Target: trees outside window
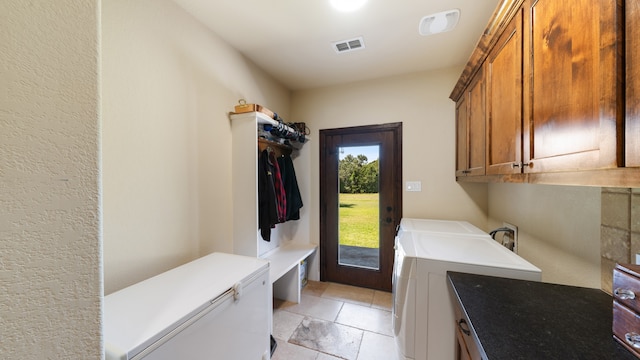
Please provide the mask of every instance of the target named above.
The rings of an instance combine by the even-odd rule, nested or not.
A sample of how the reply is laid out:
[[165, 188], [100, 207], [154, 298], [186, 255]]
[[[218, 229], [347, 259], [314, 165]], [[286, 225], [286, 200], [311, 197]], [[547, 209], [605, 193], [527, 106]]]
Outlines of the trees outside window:
[[377, 159], [369, 163], [368, 158], [364, 155], [360, 155], [354, 156], [350, 154], [339, 161], [339, 167], [340, 193], [349, 193], [353, 194], [366, 193], [378, 193], [378, 161]]

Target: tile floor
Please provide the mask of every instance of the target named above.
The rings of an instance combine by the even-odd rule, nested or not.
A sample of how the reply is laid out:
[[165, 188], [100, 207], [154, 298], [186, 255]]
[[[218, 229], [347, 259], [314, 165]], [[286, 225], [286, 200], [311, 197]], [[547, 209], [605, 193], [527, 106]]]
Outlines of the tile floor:
[[271, 360], [326, 360], [337, 359], [360, 360], [398, 360], [392, 330], [391, 310], [392, 298], [391, 293], [333, 283], [309, 281], [308, 285], [303, 289], [301, 303], [297, 304], [274, 299], [273, 334], [277, 342], [277, 348]]

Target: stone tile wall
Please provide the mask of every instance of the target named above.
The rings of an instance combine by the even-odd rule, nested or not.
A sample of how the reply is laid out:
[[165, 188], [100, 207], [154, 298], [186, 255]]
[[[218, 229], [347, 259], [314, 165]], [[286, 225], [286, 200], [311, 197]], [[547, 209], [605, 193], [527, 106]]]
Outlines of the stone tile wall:
[[640, 252], [640, 189], [612, 188], [602, 188], [601, 197], [601, 283], [602, 289], [608, 293], [612, 293], [612, 273], [616, 263], [635, 263], [635, 255]]

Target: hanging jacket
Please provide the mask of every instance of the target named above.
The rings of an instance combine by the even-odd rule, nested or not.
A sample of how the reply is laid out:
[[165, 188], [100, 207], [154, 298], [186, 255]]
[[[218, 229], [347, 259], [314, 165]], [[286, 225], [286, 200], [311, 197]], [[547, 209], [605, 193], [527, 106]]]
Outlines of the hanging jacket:
[[277, 211], [275, 187], [273, 182], [275, 168], [270, 164], [268, 151], [265, 150], [260, 153], [258, 164], [258, 223], [262, 238], [266, 241], [270, 241], [271, 230], [278, 222], [278, 215]]
[[300, 210], [303, 206], [303, 204], [292, 160], [289, 154], [282, 157], [278, 158], [278, 162], [286, 196], [286, 220], [300, 220]]
[[286, 221], [287, 201], [286, 196], [285, 189], [280, 168], [279, 163], [275, 156], [274, 152], [269, 152], [269, 163], [272, 167], [273, 181], [275, 193], [276, 200], [276, 204], [278, 223], [282, 223]]

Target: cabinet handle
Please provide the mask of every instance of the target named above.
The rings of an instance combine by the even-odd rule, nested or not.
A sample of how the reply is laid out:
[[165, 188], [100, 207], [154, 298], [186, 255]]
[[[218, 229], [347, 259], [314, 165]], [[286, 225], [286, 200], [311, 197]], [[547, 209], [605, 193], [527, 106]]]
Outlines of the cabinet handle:
[[[468, 336], [470, 336], [471, 333], [468, 327], [468, 325], [465, 319], [460, 319], [458, 322], [458, 326], [463, 333]], [[464, 324], [464, 328], [463, 326]]]
[[514, 162], [516, 163], [512, 163], [511, 166], [512, 169], [519, 168], [531, 167], [532, 165], [532, 163]]
[[625, 336], [626, 342], [631, 346], [636, 349], [640, 349], [640, 334], [633, 332], [629, 333], [626, 333]]
[[635, 293], [632, 291], [627, 289], [617, 288], [614, 291], [614, 295], [622, 300], [631, 300], [635, 299]]

